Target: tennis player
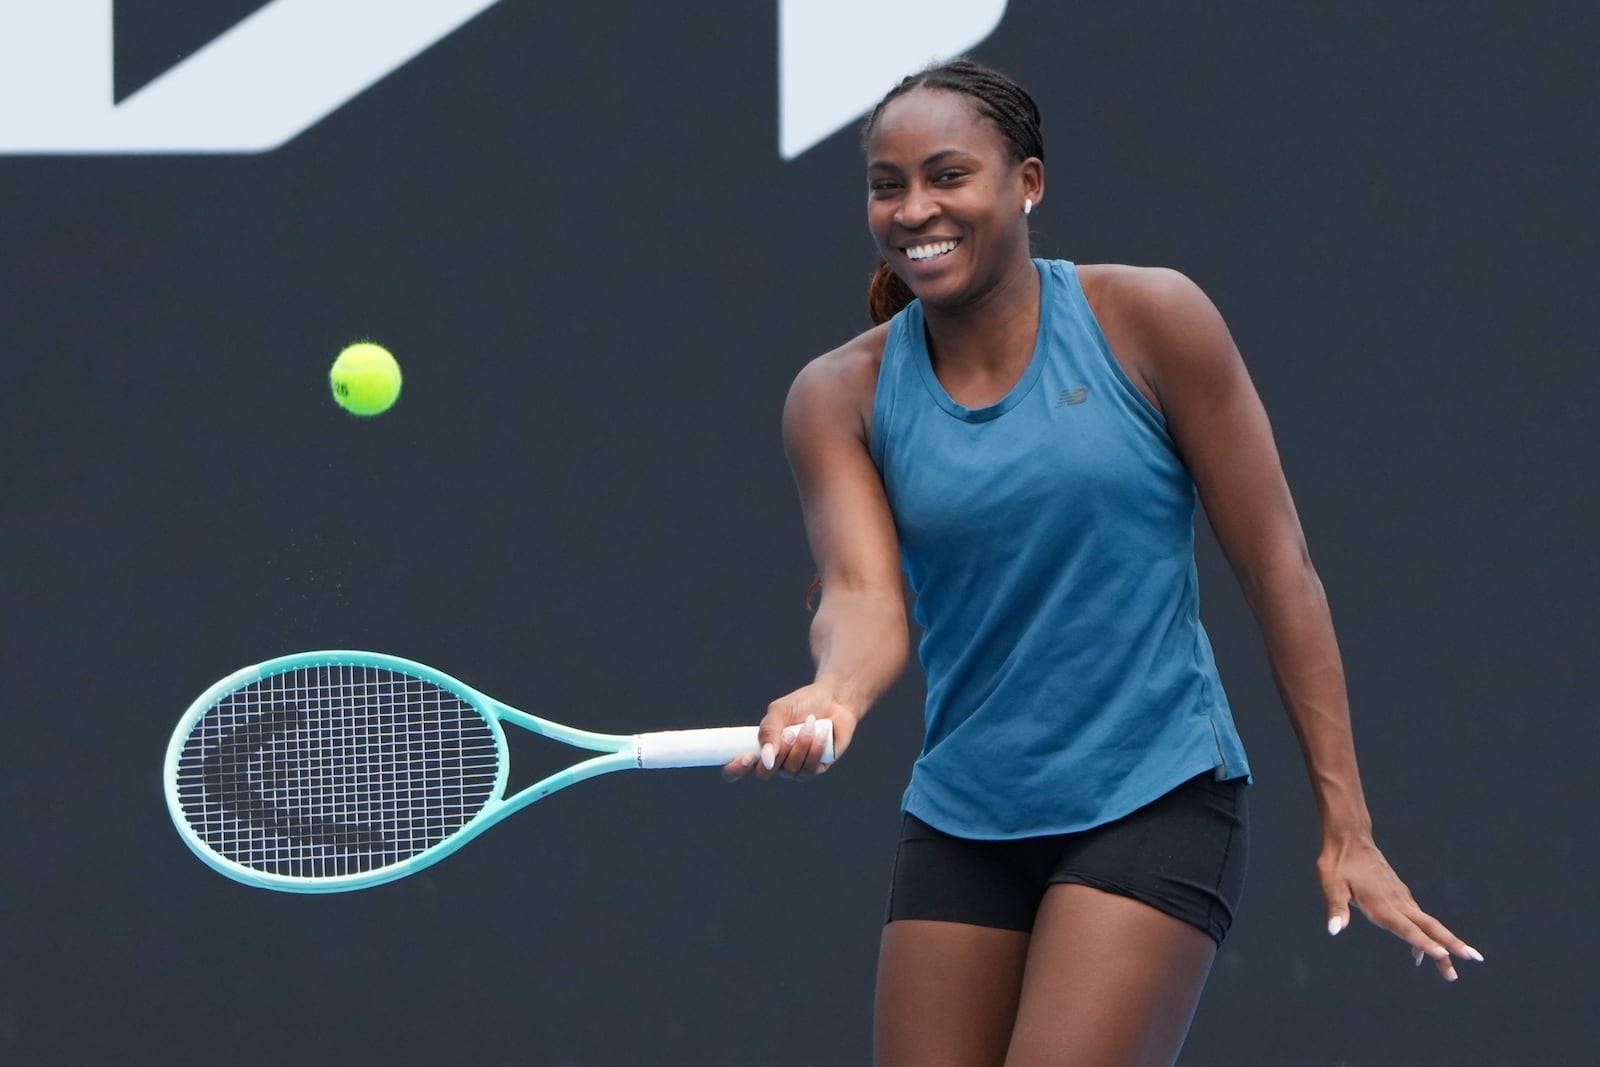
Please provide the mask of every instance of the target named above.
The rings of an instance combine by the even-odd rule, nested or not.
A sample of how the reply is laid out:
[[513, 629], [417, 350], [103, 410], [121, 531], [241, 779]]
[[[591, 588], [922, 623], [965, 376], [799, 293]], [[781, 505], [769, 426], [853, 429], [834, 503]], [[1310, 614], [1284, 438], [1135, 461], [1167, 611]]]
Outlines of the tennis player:
[[1194, 283], [1172, 270], [1032, 260], [1028, 216], [1045, 202], [1044, 154], [1037, 105], [1014, 81], [967, 60], [908, 76], [873, 111], [866, 128], [869, 227], [883, 261], [868, 296], [875, 327], [802, 369], [785, 404], [784, 432], [822, 585], [812, 631], [815, 680], [773, 702], [761, 725], [762, 753], [728, 765], [728, 775], [809, 777], [823, 771], [814, 722], [831, 718], [837, 752], [843, 755], [861, 718], [903, 669], [909, 643], [901, 565], [914, 589], [927, 687], [925, 742], [910, 779], [880, 952], [874, 1043], [879, 1067], [1172, 1064], [1179, 1053], [1212, 961], [1237, 908], [1247, 863], [1247, 763], [1198, 613], [1192, 521], [1197, 495], [1257, 617], [1318, 801], [1323, 842], [1317, 864], [1332, 933], [1348, 924], [1352, 904], [1454, 980], [1452, 957], [1482, 957], [1418, 905], [1377, 848], [1360, 784], [1337, 642], [1262, 406], [1221, 316]]

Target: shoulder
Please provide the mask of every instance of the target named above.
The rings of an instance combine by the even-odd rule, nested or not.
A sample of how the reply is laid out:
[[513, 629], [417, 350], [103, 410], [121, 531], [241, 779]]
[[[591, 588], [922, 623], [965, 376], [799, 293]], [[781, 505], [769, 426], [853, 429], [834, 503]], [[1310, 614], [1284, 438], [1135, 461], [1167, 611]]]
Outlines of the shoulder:
[[1161, 393], [1161, 381], [1179, 371], [1213, 369], [1238, 361], [1238, 354], [1220, 312], [1198, 284], [1176, 269], [1098, 263], [1078, 266], [1078, 275], [1092, 311], [1116, 357], [1130, 375], [1154, 398]]
[[813, 359], [802, 368], [791, 386], [785, 406], [785, 432], [821, 425], [849, 425], [865, 440], [878, 376], [889, 331], [889, 324], [885, 323], [856, 336], [844, 344]]
[[1199, 285], [1181, 272], [1171, 268], [1109, 264], [1078, 265], [1077, 271], [1086, 295], [1097, 315], [1103, 311], [1136, 325], [1158, 330], [1194, 316], [1216, 315], [1216, 309]]

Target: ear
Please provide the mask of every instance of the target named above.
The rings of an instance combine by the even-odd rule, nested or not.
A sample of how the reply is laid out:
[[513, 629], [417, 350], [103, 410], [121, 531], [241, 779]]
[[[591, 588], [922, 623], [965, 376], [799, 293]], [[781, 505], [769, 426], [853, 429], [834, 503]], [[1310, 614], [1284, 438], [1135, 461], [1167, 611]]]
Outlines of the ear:
[[1030, 157], [1019, 164], [1019, 176], [1022, 196], [1031, 200], [1036, 209], [1043, 200], [1045, 187], [1043, 162], [1035, 157]]

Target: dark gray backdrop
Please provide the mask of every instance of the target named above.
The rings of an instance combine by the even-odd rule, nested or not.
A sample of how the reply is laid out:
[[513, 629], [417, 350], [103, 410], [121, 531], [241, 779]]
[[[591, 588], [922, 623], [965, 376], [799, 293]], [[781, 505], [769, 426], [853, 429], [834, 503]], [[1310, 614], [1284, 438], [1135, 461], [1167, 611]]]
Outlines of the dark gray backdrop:
[[[366, 646], [425, 660], [527, 709], [614, 731], [747, 720], [807, 674], [802, 593], [810, 572], [776, 426], [786, 384], [805, 360], [858, 330], [870, 253], [853, 131], [784, 164], [776, 151], [775, 4], [516, 4], [499, 5], [278, 152], [240, 157], [0, 158], [0, 334], [5, 412], [5, 874], [0, 899], [0, 1058], [9, 1063], [865, 1064], [875, 944], [900, 789], [918, 740], [920, 680], [909, 677], [868, 720], [848, 761], [815, 787], [723, 785], [712, 772], [604, 780], [551, 799], [423, 875], [363, 894], [306, 899], [241, 889], [193, 861], [167, 823], [158, 770], [170, 725], [201, 688], [241, 664], [305, 647]], [[1050, 196], [1034, 217], [1042, 255], [1175, 265], [1205, 285], [1230, 321], [1269, 409], [1342, 635], [1378, 837], [1420, 897], [1490, 957], [1449, 988], [1364, 922], [1330, 942], [1314, 877], [1315, 813], [1249, 617], [1216, 551], [1204, 546], [1207, 618], [1257, 771], [1255, 852], [1246, 908], [1221, 954], [1185, 1064], [1579, 1064], [1593, 1061], [1594, 840], [1596, 463], [1589, 410], [1596, 392], [1597, 129], [1594, 9], [1582, 3], [1015, 2], [976, 54], [1029, 84], [1046, 113]], [[128, 93], [257, 4], [118, 4], [118, 91]], [[408, 375], [401, 405], [374, 422], [348, 418], [327, 400], [324, 369], [339, 345], [369, 335], [393, 347]]]

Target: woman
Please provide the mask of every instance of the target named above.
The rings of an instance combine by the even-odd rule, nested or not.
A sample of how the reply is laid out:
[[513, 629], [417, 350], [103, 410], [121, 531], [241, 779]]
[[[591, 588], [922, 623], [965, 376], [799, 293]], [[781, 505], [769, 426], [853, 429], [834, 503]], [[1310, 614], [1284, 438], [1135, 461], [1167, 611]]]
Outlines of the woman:
[[1262, 407], [1220, 315], [1195, 285], [1171, 270], [1032, 261], [1027, 217], [1045, 198], [1038, 110], [1026, 92], [1000, 74], [960, 60], [906, 78], [879, 105], [866, 124], [869, 226], [883, 260], [868, 298], [877, 326], [802, 369], [785, 404], [784, 434], [822, 584], [812, 632], [815, 680], [773, 702], [761, 725], [762, 753], [728, 765], [730, 777], [820, 774], [820, 720], [830, 720], [837, 754], [845, 753], [860, 719], [903, 669], [908, 641], [900, 566], [914, 587], [928, 684], [926, 738], [910, 782], [880, 956], [874, 1042], [879, 1065], [1164, 1064], [1174, 1062], [1243, 883], [1247, 766], [1198, 616], [1191, 519], [1197, 494], [1258, 620], [1311, 776], [1323, 825], [1318, 868], [1334, 934], [1348, 923], [1351, 903], [1455, 979], [1451, 956], [1482, 957], [1419, 907], [1375, 846], [1359, 779], [1336, 640]]

